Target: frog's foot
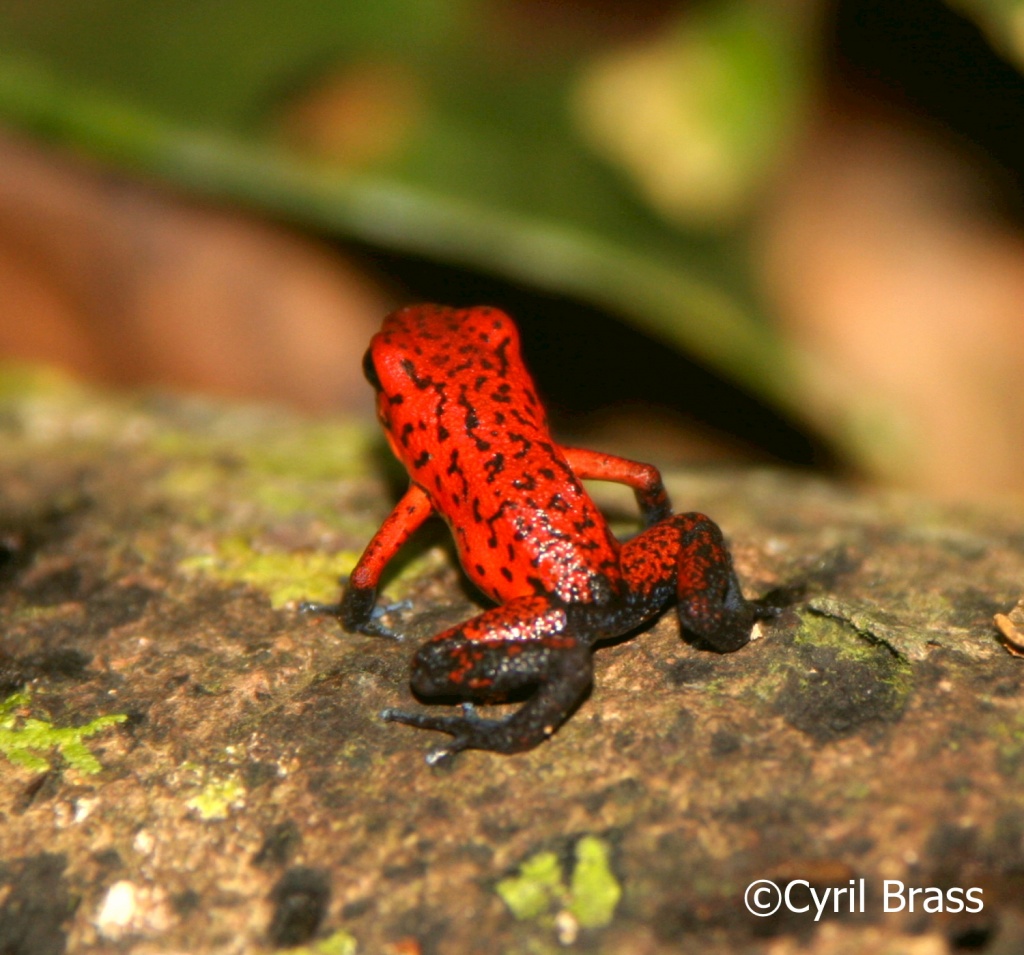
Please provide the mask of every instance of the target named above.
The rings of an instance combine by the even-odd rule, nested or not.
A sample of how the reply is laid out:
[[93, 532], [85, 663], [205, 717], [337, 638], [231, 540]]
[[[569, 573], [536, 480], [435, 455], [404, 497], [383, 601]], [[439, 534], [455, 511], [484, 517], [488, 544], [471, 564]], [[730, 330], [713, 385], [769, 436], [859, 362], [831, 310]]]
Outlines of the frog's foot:
[[412, 609], [412, 602], [407, 599], [401, 601], [388, 604], [380, 604], [374, 607], [369, 620], [357, 628], [359, 632], [366, 635], [382, 637], [397, 642], [402, 642], [407, 638], [404, 634], [392, 629], [382, 622], [383, 618], [395, 613]]
[[[381, 622], [381, 618], [400, 611], [411, 609], [412, 603], [408, 599], [393, 603], [374, 606], [367, 621], [353, 628], [357, 632], [367, 635], [381, 637], [401, 643], [406, 637]], [[299, 613], [318, 616], [341, 617], [341, 603], [324, 603], [309, 601], [303, 601], [297, 607]]]
[[807, 587], [802, 581], [778, 586], [757, 599], [749, 601], [755, 609], [756, 619], [772, 619], [782, 614], [784, 610], [806, 597]]
[[507, 720], [486, 719], [478, 716], [473, 703], [462, 703], [462, 716], [449, 715], [445, 716], [420, 712], [415, 713], [389, 708], [381, 711], [381, 718], [386, 721], [401, 723], [419, 728], [439, 731], [453, 736], [449, 743], [433, 748], [425, 757], [427, 764], [433, 766], [446, 764], [460, 751], [471, 748], [502, 751], [508, 751], [502, 743], [506, 728]]
[[326, 603], [304, 600], [299, 603], [296, 610], [301, 614], [305, 614], [317, 616], [338, 616], [340, 613], [340, 603]]

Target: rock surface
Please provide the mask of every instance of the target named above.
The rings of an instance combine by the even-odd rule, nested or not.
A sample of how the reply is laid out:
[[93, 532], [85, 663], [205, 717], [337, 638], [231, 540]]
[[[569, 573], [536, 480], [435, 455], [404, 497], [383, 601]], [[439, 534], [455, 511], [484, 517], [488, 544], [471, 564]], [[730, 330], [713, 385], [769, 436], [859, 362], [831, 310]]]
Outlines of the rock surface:
[[[299, 598], [331, 599], [401, 486], [374, 435], [344, 424], [302, 421], [268, 409], [213, 406], [183, 399], [104, 397], [49, 378], [8, 375], [0, 384], [0, 679], [0, 813], [0, 951], [36, 955], [106, 951], [206, 953], [285, 949], [322, 953], [765, 952], [1013, 952], [1024, 945], [1024, 660], [1008, 652], [991, 618], [1012, 609], [1024, 590], [1024, 523], [1018, 515], [952, 509], [773, 472], [670, 474], [668, 484], [677, 508], [705, 510], [726, 529], [748, 594], [801, 583], [806, 592], [741, 652], [719, 656], [684, 644], [671, 614], [644, 633], [599, 650], [594, 692], [550, 743], [517, 757], [468, 752], [444, 769], [424, 765], [430, 734], [380, 721], [384, 706], [411, 706], [407, 666], [415, 642], [474, 612], [476, 598], [457, 572], [444, 528], [423, 529], [388, 581], [387, 596], [412, 601], [394, 623], [412, 639], [404, 645], [343, 633], [333, 620], [296, 613]], [[832, 889], [819, 921], [804, 885], [774, 917], [757, 918], [744, 909], [744, 889], [758, 878]], [[913, 911], [885, 912], [885, 879], [935, 891], [916, 895]], [[628, 498], [597, 488], [623, 534], [636, 526]], [[958, 913], [954, 887], [981, 889], [982, 911]]]

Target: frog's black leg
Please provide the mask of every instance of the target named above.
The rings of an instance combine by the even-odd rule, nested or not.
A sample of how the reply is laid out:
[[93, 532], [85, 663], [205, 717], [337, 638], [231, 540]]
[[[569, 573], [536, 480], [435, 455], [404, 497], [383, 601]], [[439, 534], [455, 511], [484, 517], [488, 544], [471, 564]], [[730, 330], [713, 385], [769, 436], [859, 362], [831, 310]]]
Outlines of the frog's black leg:
[[671, 505], [658, 469], [651, 465], [587, 449], [562, 447], [562, 451], [575, 475], [582, 480], [590, 479], [622, 483], [632, 488], [644, 519], [644, 527], [649, 527], [671, 516]]
[[550, 737], [567, 718], [592, 683], [591, 651], [588, 644], [572, 635], [566, 607], [540, 596], [515, 598], [441, 634], [422, 646], [414, 657], [411, 684], [416, 694], [426, 697], [451, 697], [482, 701], [500, 701], [512, 693], [533, 687], [535, 691], [515, 713], [504, 719], [483, 719], [470, 709], [457, 716], [384, 710], [384, 719], [451, 734], [452, 741], [435, 749], [427, 757], [431, 764], [469, 747], [511, 754], [529, 749]]
[[387, 564], [412, 534], [432, 512], [432, 506], [425, 492], [413, 483], [368, 544], [352, 572], [339, 606], [304, 603], [300, 609], [308, 613], [335, 613], [340, 616], [343, 627], [348, 631], [399, 639], [401, 638], [379, 621], [379, 617], [396, 607], [387, 607], [379, 612], [375, 610], [379, 581]]
[[689, 513], [674, 516], [654, 526], [624, 544], [621, 553], [622, 572], [634, 594], [675, 598], [679, 618], [683, 629], [714, 650], [728, 652], [739, 649], [749, 641], [752, 627], [757, 619], [773, 615], [775, 611], [744, 598], [721, 531], [715, 523], [702, 514]]

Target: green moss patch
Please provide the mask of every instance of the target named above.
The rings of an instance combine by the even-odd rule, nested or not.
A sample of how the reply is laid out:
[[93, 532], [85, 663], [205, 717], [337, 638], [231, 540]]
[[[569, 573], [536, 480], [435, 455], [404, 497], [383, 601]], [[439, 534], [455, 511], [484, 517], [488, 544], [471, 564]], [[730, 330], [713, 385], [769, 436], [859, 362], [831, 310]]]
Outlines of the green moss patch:
[[247, 537], [233, 536], [222, 539], [213, 553], [189, 557], [179, 563], [179, 568], [183, 573], [211, 577], [227, 583], [245, 583], [268, 594], [272, 608], [279, 609], [298, 600], [330, 601], [338, 599], [339, 577], [348, 574], [355, 565], [359, 555], [353, 551], [334, 553], [315, 551], [292, 552], [262, 551], [254, 547]]
[[610, 924], [623, 892], [610, 866], [610, 847], [605, 841], [588, 835], [578, 842], [576, 848], [576, 863], [571, 876], [569, 890], [570, 899], [568, 908], [582, 928], [596, 928]]
[[82, 726], [59, 728], [47, 721], [20, 716], [17, 711], [28, 706], [30, 701], [29, 693], [14, 693], [0, 704], [0, 752], [13, 763], [36, 772], [47, 772], [51, 767], [47, 754], [56, 749], [67, 764], [82, 774], [91, 775], [101, 771], [102, 765], [83, 741], [110, 726], [126, 721], [127, 714], [114, 714], [101, 716]]
[[245, 786], [235, 775], [224, 777], [211, 777], [207, 779], [201, 792], [187, 801], [186, 806], [196, 812], [205, 821], [227, 818], [231, 809], [240, 807], [244, 802], [246, 794]]
[[349, 933], [343, 930], [339, 930], [327, 937], [309, 945], [276, 950], [282, 955], [334, 955], [356, 955], [358, 948], [355, 938]]
[[534, 855], [521, 864], [517, 875], [500, 880], [495, 890], [515, 917], [520, 920], [535, 920], [547, 915], [555, 908], [563, 905], [567, 892], [557, 854], [549, 850]]
[[548, 851], [537, 853], [522, 863], [517, 874], [501, 880], [495, 889], [515, 918], [525, 921], [552, 921], [559, 912], [569, 912], [581, 928], [601, 928], [611, 923], [622, 892], [610, 864], [611, 849], [607, 842], [594, 836], [585, 836], [576, 843], [573, 868], [567, 880], [556, 852]]
[[796, 660], [788, 663], [785, 680], [776, 698], [776, 708], [791, 725], [823, 743], [854, 734], [872, 726], [893, 723], [900, 719], [912, 689], [910, 665], [884, 645], [872, 643], [850, 625], [830, 618], [805, 616], [793, 642]]
[[210, 421], [211, 430], [201, 436], [191, 430], [166, 430], [153, 438], [152, 448], [178, 461], [231, 459], [243, 471], [264, 476], [298, 475], [307, 480], [330, 479], [356, 476], [365, 473], [368, 445], [376, 439], [373, 430], [363, 425], [349, 423], [297, 421], [288, 416], [285, 420], [273, 421], [269, 410], [223, 409], [218, 416]]

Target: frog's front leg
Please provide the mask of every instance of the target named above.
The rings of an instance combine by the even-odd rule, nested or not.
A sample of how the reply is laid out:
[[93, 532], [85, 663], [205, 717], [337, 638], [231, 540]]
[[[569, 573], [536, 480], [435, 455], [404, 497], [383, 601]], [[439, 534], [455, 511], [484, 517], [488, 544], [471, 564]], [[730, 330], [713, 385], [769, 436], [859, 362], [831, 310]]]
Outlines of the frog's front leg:
[[387, 710], [381, 715], [387, 720], [448, 733], [454, 739], [427, 755], [431, 764], [469, 747], [511, 754], [530, 749], [551, 736], [570, 714], [592, 683], [591, 646], [573, 634], [571, 611], [563, 604], [541, 596], [516, 598], [436, 636], [424, 645], [414, 657], [411, 685], [419, 696], [497, 702], [523, 690], [536, 688], [518, 711], [503, 719], [482, 719], [468, 706], [460, 717]]
[[632, 593], [655, 602], [675, 600], [681, 625], [686, 631], [719, 652], [732, 652], [748, 643], [754, 621], [776, 614], [776, 610], [744, 598], [721, 530], [710, 518], [698, 513], [687, 513], [668, 518], [625, 543], [621, 552], [622, 573]]
[[671, 516], [671, 505], [659, 471], [652, 465], [582, 448], [562, 447], [562, 452], [576, 476], [583, 480], [591, 479], [624, 484], [632, 489], [643, 516], [645, 527], [649, 527]]
[[417, 485], [413, 484], [401, 499], [367, 546], [350, 576], [338, 610], [344, 628], [352, 632], [396, 638], [398, 637], [375, 619], [374, 612], [380, 578], [387, 564], [411, 535], [431, 514], [432, 506], [426, 493]]

